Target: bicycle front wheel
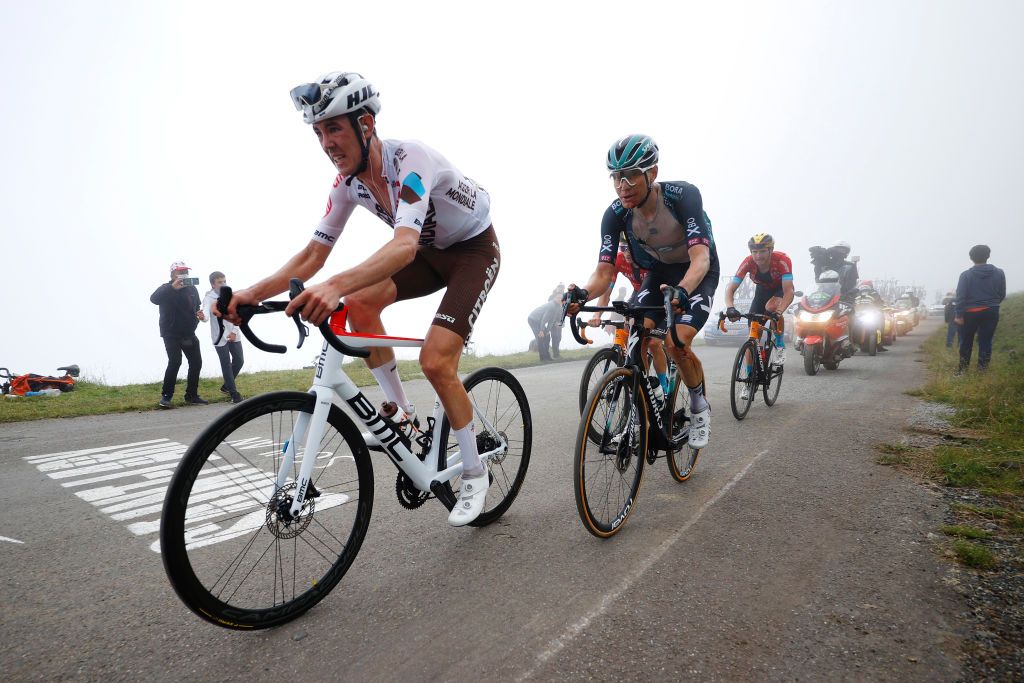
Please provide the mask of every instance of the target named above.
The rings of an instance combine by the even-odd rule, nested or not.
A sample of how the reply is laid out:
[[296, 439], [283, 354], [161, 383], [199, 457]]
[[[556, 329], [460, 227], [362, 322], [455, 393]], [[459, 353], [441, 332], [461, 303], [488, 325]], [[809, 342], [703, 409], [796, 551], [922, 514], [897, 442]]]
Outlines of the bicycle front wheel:
[[588, 404], [588, 400], [595, 386], [607, 372], [619, 365], [621, 360], [621, 353], [618, 347], [599, 349], [589, 361], [585, 367], [581, 377], [579, 392], [579, 406], [581, 415]]
[[[700, 455], [700, 449], [691, 447], [688, 440], [690, 423], [689, 393], [681, 381], [677, 381], [675, 389], [671, 397], [671, 429], [672, 445], [667, 454], [666, 460], [671, 474], [676, 482], [686, 482], [692, 475]], [[702, 376], [701, 383], [705, 382]]]
[[738, 351], [734, 362], [731, 380], [730, 402], [733, 415], [738, 420], [744, 419], [752, 404], [757, 387], [757, 369], [755, 361], [755, 356], [758, 352], [757, 344], [751, 339], [747, 339]]
[[[518, 380], [507, 370], [491, 367], [476, 371], [465, 379], [464, 384], [474, 409], [474, 424], [478, 453], [497, 452], [486, 461], [490, 481], [484, 511], [469, 525], [479, 527], [486, 526], [497, 519], [508, 510], [521, 488], [529, 463], [532, 445], [532, 418], [527, 398]], [[451, 432], [450, 422], [445, 415], [437, 437], [440, 445], [438, 471], [448, 468], [448, 457], [458, 451], [458, 441]], [[456, 499], [461, 483], [461, 476], [445, 484]]]
[[[766, 405], [770, 407], [776, 403], [780, 390], [783, 374], [784, 366], [769, 363], [767, 369], [767, 378], [762, 390], [763, 398]], [[769, 359], [773, 358], [777, 347], [771, 342], [766, 350], [766, 357]]]
[[[293, 517], [288, 510], [295, 496], [299, 468], [306, 455], [304, 434], [296, 434], [297, 423], [307, 423], [315, 405], [315, 395], [296, 392], [274, 392], [245, 401], [212, 422], [188, 449], [171, 480], [164, 504], [160, 533], [160, 547], [167, 576], [181, 600], [202, 619], [231, 629], [256, 629], [276, 626], [296, 618], [324, 598], [346, 573], [360, 548], [369, 523], [373, 499], [373, 467], [363, 440], [353, 421], [335, 406], [330, 409], [323, 438], [307, 456], [316, 459], [302, 509]], [[299, 451], [282, 487], [275, 486], [285, 451], [293, 437]]]
[[[574, 468], [574, 491], [578, 513], [586, 529], [595, 536], [606, 539], [618, 532], [634, 508], [641, 482], [648, 444], [646, 403], [640, 390], [634, 393], [634, 370], [630, 368], [617, 368], [606, 374], [592, 391], [588, 405], [581, 419], [575, 447]], [[596, 439], [590, 438], [592, 432], [598, 435]]]

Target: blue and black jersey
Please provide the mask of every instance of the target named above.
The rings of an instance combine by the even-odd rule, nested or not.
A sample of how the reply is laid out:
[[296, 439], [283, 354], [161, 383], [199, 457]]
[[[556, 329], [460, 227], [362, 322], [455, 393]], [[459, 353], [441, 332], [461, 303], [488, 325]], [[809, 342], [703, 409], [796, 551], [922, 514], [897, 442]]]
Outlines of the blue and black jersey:
[[710, 220], [703, 208], [700, 192], [694, 185], [683, 181], [659, 182], [662, 203], [653, 219], [648, 221], [634, 211], [623, 207], [618, 198], [605, 212], [601, 225], [602, 239], [598, 262], [614, 264], [619, 243], [623, 235], [628, 241], [633, 258], [640, 267], [650, 269], [658, 263], [689, 265], [688, 248], [698, 245], [707, 246], [710, 252], [710, 262], [707, 277], [713, 277], [717, 281], [721, 273]]

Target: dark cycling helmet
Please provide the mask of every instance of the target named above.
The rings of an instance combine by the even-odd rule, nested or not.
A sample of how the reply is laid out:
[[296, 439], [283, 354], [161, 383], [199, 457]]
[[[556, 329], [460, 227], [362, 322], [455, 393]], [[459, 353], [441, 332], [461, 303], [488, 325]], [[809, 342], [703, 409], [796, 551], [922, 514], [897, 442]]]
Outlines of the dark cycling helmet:
[[757, 233], [748, 240], [748, 249], [774, 249], [774, 240], [771, 234], [767, 233]]
[[647, 170], [658, 164], [659, 154], [658, 146], [653, 139], [645, 135], [635, 134], [622, 137], [612, 145], [608, 152], [606, 165], [609, 172], [623, 171], [633, 169]]

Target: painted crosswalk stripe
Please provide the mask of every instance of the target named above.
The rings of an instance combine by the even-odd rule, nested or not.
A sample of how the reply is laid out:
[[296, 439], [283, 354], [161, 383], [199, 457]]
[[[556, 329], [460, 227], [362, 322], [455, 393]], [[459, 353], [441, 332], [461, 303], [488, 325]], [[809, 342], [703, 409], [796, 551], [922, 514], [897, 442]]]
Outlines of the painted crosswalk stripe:
[[[126, 523], [126, 529], [136, 536], [145, 537], [158, 534], [163, 503], [171, 477], [187, 448], [184, 444], [161, 438], [144, 441], [23, 457], [25, 461], [115, 521]], [[274, 487], [275, 475], [249, 464], [229, 464], [213, 453], [194, 483], [185, 520], [188, 548], [203, 547], [253, 532], [264, 524], [269, 491]], [[237, 451], [256, 451], [254, 457], [277, 455], [279, 446], [269, 439], [256, 437], [227, 442]], [[327, 495], [318, 501], [317, 508], [322, 510], [342, 504], [348, 500], [347, 494]], [[160, 543], [157, 537], [148, 546], [154, 551], [160, 553]], [[0, 536], [0, 540], [18, 543], [23, 542]]]

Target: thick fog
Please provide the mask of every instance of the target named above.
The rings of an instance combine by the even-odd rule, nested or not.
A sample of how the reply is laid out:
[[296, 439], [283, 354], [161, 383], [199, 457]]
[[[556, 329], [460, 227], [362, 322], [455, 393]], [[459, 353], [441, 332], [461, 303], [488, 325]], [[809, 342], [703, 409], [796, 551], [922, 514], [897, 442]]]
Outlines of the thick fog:
[[[422, 139], [489, 190], [504, 263], [473, 337], [476, 352], [524, 350], [531, 337], [525, 318], [559, 283], [584, 282], [597, 262], [600, 217], [615, 196], [604, 167], [605, 151], [616, 138], [635, 131], [652, 135], [661, 146], [660, 180], [687, 180], [699, 187], [712, 222], [723, 275], [735, 271], [752, 233], [769, 231], [794, 262], [798, 289], [813, 283], [807, 248], [847, 240], [853, 245], [862, 277], [895, 280], [927, 289], [926, 301], [954, 286], [972, 244], [990, 244], [993, 263], [1006, 270], [1009, 291], [1024, 289], [1024, 276], [1013, 259], [1024, 250], [1020, 224], [1024, 208], [1024, 52], [1019, 36], [1024, 10], [1021, 2], [926, 2], [638, 3], [300, 3], [7, 3], [0, 12], [0, 145], [0, 214], [5, 252], [0, 304], [5, 323], [0, 364], [20, 372], [52, 372], [59, 364], [79, 363], [88, 377], [114, 383], [158, 379], [166, 361], [150, 296], [176, 259], [191, 264], [204, 292], [208, 272], [222, 269], [234, 287], [245, 286], [275, 269], [307, 242], [321, 216], [335, 172], [288, 97], [289, 88], [332, 70], [359, 70], [378, 86], [384, 103], [377, 122], [381, 137]], [[356, 264], [391, 237], [391, 229], [366, 211], [354, 213], [322, 276]], [[392, 333], [423, 336], [438, 296], [389, 308], [384, 319]], [[315, 343], [278, 357], [247, 349], [246, 370], [305, 365], [320, 346]], [[273, 340], [294, 345], [294, 329], [282, 319], [261, 326]], [[205, 376], [220, 370], [201, 323]]]

